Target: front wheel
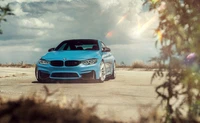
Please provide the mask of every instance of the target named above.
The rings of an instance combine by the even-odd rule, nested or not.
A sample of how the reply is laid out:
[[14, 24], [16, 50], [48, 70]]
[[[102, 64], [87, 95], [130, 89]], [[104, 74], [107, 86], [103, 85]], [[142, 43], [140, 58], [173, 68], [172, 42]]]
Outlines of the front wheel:
[[35, 68], [35, 76], [38, 82], [42, 82], [42, 79], [40, 79], [39, 72], [37, 66]]
[[35, 70], [35, 76], [38, 82], [42, 83], [45, 82], [50, 82], [50, 79], [45, 79], [41, 78], [40, 73], [40, 72], [37, 67], [36, 65]]
[[99, 74], [100, 72], [99, 77], [99, 82], [104, 82], [106, 78], [106, 70], [104, 62], [102, 61], [100, 65], [100, 70]]

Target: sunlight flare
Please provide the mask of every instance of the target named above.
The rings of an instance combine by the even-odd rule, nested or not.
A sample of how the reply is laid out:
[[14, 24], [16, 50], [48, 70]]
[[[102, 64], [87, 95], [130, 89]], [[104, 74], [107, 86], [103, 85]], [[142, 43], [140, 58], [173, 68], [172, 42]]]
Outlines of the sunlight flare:
[[162, 32], [159, 30], [156, 31], [157, 37], [157, 39], [161, 42], [163, 38]]
[[125, 21], [124, 20], [127, 16], [127, 14], [125, 14], [125, 15], [121, 17], [117, 24], [118, 26], [121, 22]]
[[145, 31], [155, 22], [156, 18], [156, 16], [154, 16], [142, 25], [139, 19], [138, 22], [138, 23], [136, 28], [134, 32], [135, 35], [139, 36], [140, 35]]
[[106, 38], [109, 38], [113, 36], [113, 31], [111, 31], [106, 34]]

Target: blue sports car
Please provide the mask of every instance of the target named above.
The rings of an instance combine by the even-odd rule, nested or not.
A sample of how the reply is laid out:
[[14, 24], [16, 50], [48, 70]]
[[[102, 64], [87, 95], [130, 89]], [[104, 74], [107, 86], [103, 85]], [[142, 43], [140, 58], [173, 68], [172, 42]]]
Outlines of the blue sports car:
[[107, 78], [114, 79], [115, 77], [115, 64], [116, 62], [114, 57], [111, 53], [110, 47], [109, 49], [102, 41], [91, 39], [75, 39], [71, 40], [66, 40], [60, 43], [56, 48], [52, 48], [48, 50], [48, 53], [41, 57], [41, 59], [37, 62], [35, 70], [35, 75], [38, 81], [41, 82], [47, 82], [50, 80], [74, 80], [78, 79], [82, 80], [99, 80], [97, 81], [102, 82]]

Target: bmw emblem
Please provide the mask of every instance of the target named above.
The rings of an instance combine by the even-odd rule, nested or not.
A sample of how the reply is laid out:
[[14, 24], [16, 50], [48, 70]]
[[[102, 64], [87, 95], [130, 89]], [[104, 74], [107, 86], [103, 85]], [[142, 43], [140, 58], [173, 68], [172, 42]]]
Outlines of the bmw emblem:
[[62, 60], [66, 61], [68, 59], [65, 58]]

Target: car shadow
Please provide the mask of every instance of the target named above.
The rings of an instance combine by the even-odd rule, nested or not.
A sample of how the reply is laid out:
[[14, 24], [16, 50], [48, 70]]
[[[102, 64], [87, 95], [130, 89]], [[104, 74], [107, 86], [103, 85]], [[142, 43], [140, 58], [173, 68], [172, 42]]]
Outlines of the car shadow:
[[[32, 81], [32, 83], [37, 84], [89, 84], [100, 83], [98, 84], [103, 83], [101, 82], [93, 80], [52, 80], [50, 81], [42, 82], [36, 81]], [[104, 82], [107, 82], [108, 81], [107, 78]]]

